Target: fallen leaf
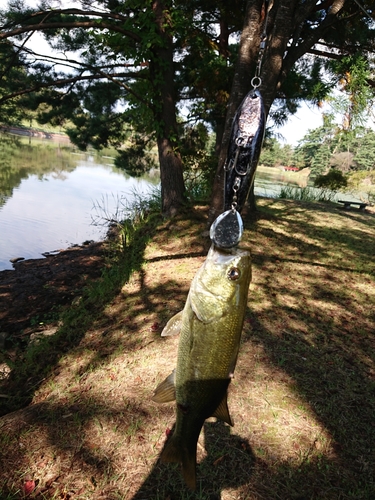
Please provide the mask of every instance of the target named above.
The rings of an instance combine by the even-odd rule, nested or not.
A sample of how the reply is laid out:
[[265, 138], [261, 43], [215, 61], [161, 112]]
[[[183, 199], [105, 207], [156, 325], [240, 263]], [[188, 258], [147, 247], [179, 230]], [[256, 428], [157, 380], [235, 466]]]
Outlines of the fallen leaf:
[[220, 457], [213, 462], [213, 465], [216, 466], [224, 459], [225, 455], [224, 455]]
[[25, 496], [26, 496], [32, 493], [36, 486], [36, 484], [34, 480], [26, 480], [23, 487]]

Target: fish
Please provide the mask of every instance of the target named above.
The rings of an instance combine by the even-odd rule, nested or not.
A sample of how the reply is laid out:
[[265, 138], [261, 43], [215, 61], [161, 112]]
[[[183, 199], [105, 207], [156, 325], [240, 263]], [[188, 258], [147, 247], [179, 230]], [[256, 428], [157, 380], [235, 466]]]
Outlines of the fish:
[[238, 108], [233, 119], [226, 160], [224, 166], [225, 173], [224, 190], [224, 211], [228, 211], [235, 206], [236, 211], [241, 212], [246, 201], [253, 183], [264, 137], [266, 120], [263, 99], [259, 90], [253, 89], [247, 94]]
[[198, 438], [205, 420], [213, 416], [233, 426], [227, 403], [227, 390], [236, 365], [247, 304], [249, 287], [251, 279], [251, 256], [248, 250], [236, 247], [226, 250], [221, 249], [212, 244], [205, 261], [193, 278], [184, 308], [168, 321], [161, 335], [166, 336], [180, 333], [176, 369], [155, 389], [152, 399], [159, 404], [176, 400], [176, 422], [173, 434], [167, 441], [160, 457], [162, 462], [177, 462], [182, 464], [182, 472], [186, 485], [193, 491], [196, 487], [196, 454]]

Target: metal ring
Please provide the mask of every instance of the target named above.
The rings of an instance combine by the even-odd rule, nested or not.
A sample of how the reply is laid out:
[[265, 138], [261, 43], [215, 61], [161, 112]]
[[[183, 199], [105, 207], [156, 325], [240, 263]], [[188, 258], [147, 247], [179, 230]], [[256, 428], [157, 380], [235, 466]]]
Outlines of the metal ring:
[[256, 77], [253, 77], [251, 81], [251, 84], [255, 90], [257, 88], [262, 84], [262, 81], [260, 77], [258, 76], [254, 76]]
[[241, 183], [241, 179], [238, 177], [236, 177], [234, 181], [233, 187], [233, 191], [236, 193], [240, 187]]

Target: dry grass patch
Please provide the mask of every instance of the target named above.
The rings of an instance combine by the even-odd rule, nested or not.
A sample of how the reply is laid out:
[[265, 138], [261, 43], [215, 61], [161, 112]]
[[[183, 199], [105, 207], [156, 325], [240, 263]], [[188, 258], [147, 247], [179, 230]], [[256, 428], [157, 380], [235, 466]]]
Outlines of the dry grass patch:
[[170, 500], [185, 499], [257, 500], [264, 499], [374, 499], [375, 436], [374, 259], [375, 216], [369, 213], [347, 212], [319, 203], [309, 204], [261, 199], [259, 220], [246, 226], [244, 240], [253, 252], [253, 279], [250, 287], [249, 304], [235, 377], [230, 387], [229, 408], [236, 425], [233, 429], [210, 418], [205, 424], [198, 445], [198, 491], [194, 494], [185, 489], [178, 466], [160, 464], [158, 459], [168, 433], [174, 423], [174, 405], [157, 405], [150, 399], [155, 386], [175, 367], [178, 338], [161, 338], [160, 333], [167, 320], [183, 307], [192, 277], [205, 258], [208, 242], [203, 239], [204, 219], [195, 215], [161, 223], [144, 252], [144, 263], [129, 279], [88, 326], [80, 342], [63, 355], [51, 368], [50, 375], [35, 389], [32, 403], [26, 408], [0, 418], [0, 497], [8, 500], [22, 498], [26, 479], [39, 482], [29, 498]]

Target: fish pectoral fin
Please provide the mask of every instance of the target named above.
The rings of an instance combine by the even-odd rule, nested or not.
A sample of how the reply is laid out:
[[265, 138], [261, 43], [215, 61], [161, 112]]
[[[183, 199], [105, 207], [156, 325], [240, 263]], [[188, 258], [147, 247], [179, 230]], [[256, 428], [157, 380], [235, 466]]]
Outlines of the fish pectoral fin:
[[183, 311], [181, 311], [175, 315], [168, 321], [161, 334], [161, 336], [171, 336], [178, 335], [180, 332], [181, 328]]
[[224, 397], [215, 411], [212, 416], [213, 416], [227, 423], [232, 426], [234, 425], [233, 421], [230, 416], [227, 401], [227, 393], [225, 393]]
[[156, 388], [152, 397], [152, 401], [159, 403], [164, 403], [176, 400], [175, 377], [175, 369], [173, 372], [162, 382]]

